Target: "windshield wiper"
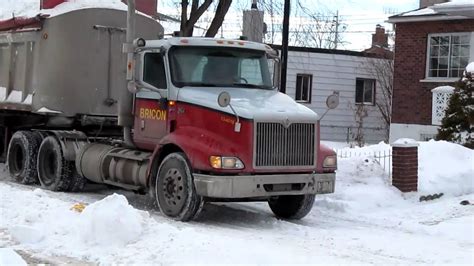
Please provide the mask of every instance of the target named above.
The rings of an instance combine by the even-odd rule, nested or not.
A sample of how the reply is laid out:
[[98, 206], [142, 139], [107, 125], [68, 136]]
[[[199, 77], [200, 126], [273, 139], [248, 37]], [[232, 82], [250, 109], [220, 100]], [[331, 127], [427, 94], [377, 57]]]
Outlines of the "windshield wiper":
[[271, 89], [271, 87], [263, 85], [259, 85], [246, 83], [233, 83], [233, 86], [236, 87], [254, 88], [265, 89]]

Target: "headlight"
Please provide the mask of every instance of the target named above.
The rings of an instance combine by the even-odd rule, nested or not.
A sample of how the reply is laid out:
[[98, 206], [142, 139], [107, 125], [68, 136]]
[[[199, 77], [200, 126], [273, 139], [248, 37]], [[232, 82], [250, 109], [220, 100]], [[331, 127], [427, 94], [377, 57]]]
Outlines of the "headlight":
[[326, 168], [336, 168], [337, 166], [337, 157], [336, 155], [326, 156], [323, 162], [323, 167]]
[[228, 157], [214, 156], [210, 156], [209, 161], [211, 166], [216, 169], [243, 169], [244, 165], [240, 159], [236, 157]]

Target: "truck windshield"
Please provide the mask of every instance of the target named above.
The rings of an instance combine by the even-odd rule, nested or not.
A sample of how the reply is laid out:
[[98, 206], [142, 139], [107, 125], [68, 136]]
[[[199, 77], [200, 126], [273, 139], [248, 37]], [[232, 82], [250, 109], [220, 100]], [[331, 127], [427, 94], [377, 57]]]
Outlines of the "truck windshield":
[[267, 57], [264, 51], [223, 47], [190, 47], [174, 47], [170, 52], [171, 74], [174, 85], [178, 87], [189, 86], [203, 86], [207, 87], [212, 86], [239, 87], [263, 89], [271, 89], [273, 88], [269, 70]]

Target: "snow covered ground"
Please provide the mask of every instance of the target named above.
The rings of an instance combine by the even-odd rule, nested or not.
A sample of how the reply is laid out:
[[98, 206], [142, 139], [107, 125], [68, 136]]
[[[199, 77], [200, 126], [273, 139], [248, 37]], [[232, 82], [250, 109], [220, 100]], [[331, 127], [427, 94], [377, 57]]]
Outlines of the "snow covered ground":
[[[149, 206], [147, 198], [132, 193], [100, 186], [90, 186], [85, 193], [55, 193], [35, 187], [19, 185], [10, 181], [4, 166], [0, 166], [0, 248], [10, 248], [32, 254], [34, 258], [64, 262], [73, 259], [77, 262], [140, 264], [147, 263], [248, 263], [271, 264], [279, 263], [344, 264], [474, 264], [474, 205], [460, 205], [460, 201], [467, 200], [474, 204], [474, 151], [449, 143], [432, 141], [420, 143], [420, 193], [402, 193], [388, 185], [387, 173], [371, 155], [360, 155], [340, 160], [335, 194], [317, 197], [313, 211], [303, 220], [292, 222], [275, 219], [265, 203], [236, 203], [207, 205], [198, 221], [185, 223], [171, 221]], [[443, 192], [444, 196], [437, 200], [419, 202], [419, 195]], [[381, 144], [362, 148], [358, 151], [388, 149], [388, 145]], [[82, 214], [70, 208], [81, 202], [87, 205]]]

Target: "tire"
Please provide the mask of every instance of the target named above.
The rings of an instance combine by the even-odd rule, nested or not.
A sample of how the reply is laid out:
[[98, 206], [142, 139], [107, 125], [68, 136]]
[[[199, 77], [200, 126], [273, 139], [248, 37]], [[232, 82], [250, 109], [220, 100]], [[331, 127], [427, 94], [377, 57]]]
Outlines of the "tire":
[[37, 165], [37, 156], [42, 137], [38, 132], [26, 131], [16, 131], [10, 141], [7, 154], [7, 163], [9, 172], [16, 182], [24, 184], [38, 184]]
[[54, 191], [68, 191], [71, 187], [71, 182], [75, 173], [75, 166], [74, 162], [65, 160], [61, 146], [58, 140], [53, 136], [48, 136], [43, 140], [39, 149], [37, 165], [38, 167], [38, 177], [42, 187]]
[[278, 196], [277, 198], [271, 199], [268, 202], [271, 209], [276, 216], [280, 218], [287, 219], [301, 219], [307, 215], [312, 209], [315, 198], [315, 194], [309, 194], [307, 195], [296, 195]]
[[74, 162], [72, 162], [72, 174], [71, 172], [69, 187], [68, 185], [67, 191], [72, 192], [79, 192], [83, 190], [87, 182], [88, 182], [86, 178], [85, 178], [79, 174], [74, 166]]
[[198, 217], [199, 214], [203, 207], [204, 202], [202, 197], [197, 194], [194, 185], [193, 179], [188, 161], [183, 153], [172, 153], [164, 158], [157, 172], [154, 188], [156, 202], [161, 212], [165, 215], [179, 221], [189, 221]]

